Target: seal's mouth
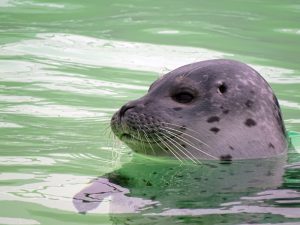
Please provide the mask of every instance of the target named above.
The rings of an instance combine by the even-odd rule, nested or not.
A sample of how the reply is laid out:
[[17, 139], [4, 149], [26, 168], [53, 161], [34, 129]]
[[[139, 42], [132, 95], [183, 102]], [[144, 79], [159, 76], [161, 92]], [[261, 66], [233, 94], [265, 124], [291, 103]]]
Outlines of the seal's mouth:
[[148, 138], [144, 139], [141, 138], [143, 137], [138, 137], [129, 133], [122, 133], [119, 138], [121, 141], [128, 142], [140, 142], [148, 144], [152, 144], [156, 143], [156, 144], [161, 142], [160, 140], [156, 140]]
[[125, 140], [132, 140], [134, 138], [131, 134], [127, 133], [124, 133], [120, 135], [120, 140], [124, 141]]

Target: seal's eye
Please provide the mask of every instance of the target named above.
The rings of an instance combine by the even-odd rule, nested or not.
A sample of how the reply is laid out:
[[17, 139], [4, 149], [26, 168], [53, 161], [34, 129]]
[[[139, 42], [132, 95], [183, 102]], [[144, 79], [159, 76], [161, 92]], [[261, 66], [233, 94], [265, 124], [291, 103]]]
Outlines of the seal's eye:
[[177, 101], [175, 102], [184, 103], [189, 103], [195, 98], [194, 95], [188, 92], [179, 92], [172, 96], [173, 100]]

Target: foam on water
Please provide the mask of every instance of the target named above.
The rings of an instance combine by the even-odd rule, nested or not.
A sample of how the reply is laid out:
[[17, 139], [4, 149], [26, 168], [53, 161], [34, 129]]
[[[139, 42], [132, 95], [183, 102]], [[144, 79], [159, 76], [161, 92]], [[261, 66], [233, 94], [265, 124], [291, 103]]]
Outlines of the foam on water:
[[0, 0], [0, 7], [11, 7], [14, 5], [11, 4], [11, 0]]
[[57, 162], [53, 159], [48, 157], [44, 157], [36, 156], [38, 157], [28, 156], [1, 156], [0, 159], [0, 165], [20, 165], [24, 166], [41, 165], [46, 165], [48, 166], [53, 165]]
[[[46, 89], [81, 94], [85, 95], [118, 96], [118, 94], [114, 90], [118, 89], [131, 90], [147, 90], [148, 87], [140, 85], [111, 82], [89, 78], [83, 75], [67, 73], [54, 70], [57, 66], [46, 64], [12, 60], [10, 61], [2, 60], [4, 61], [0, 61], [1, 74], [0, 81], [5, 82], [32, 83], [32, 86], [22, 88], [22, 89], [32, 90], [32, 87], [42, 88], [40, 90]], [[0, 96], [0, 100], [10, 99], [14, 97], [5, 98]], [[23, 99], [26, 97], [19, 97]]]
[[13, 217], [15, 218], [7, 217], [0, 217], [0, 224], [11, 225], [36, 225], [41, 224], [38, 221], [30, 219], [21, 218]]
[[280, 105], [285, 107], [293, 109], [300, 110], [300, 104], [296, 102], [292, 102], [287, 100], [284, 100], [280, 99], [279, 101]]
[[21, 128], [24, 126], [15, 123], [9, 122], [0, 121], [0, 128]]
[[288, 28], [282, 28], [284, 29], [279, 29], [275, 30], [283, 33], [293, 34], [300, 35], [300, 29], [292, 29]]
[[8, 95], [4, 95], [0, 94], [0, 102], [18, 103], [31, 102], [36, 102], [43, 101], [44, 99], [31, 96], [24, 96]]
[[30, 105], [22, 104], [24, 105], [20, 105], [10, 106], [6, 108], [1, 110], [3, 114], [4, 113], [8, 113], [17, 114], [29, 115], [39, 117], [50, 117], [71, 118], [83, 118], [92, 117], [100, 119], [105, 119], [109, 116], [107, 114], [99, 111], [99, 110], [91, 108], [81, 107], [75, 107], [63, 105], [46, 104], [40, 105]]
[[[234, 55], [202, 48], [178, 46], [172, 46], [143, 43], [119, 41], [100, 39], [77, 35], [57, 33], [43, 33], [37, 34], [36, 39], [26, 40], [15, 43], [4, 45], [0, 50], [0, 55], [32, 55], [36, 57], [77, 64], [96, 66], [101, 66], [134, 70], [148, 71], [160, 73], [163, 68], [167, 68], [171, 70], [183, 65], [202, 60], [231, 57]], [[293, 70], [266, 66], [265, 66], [252, 65], [268, 80], [274, 83], [291, 83], [300, 82], [300, 79], [291, 79], [289, 75], [293, 73]]]
[[8, 0], [0, 0], [0, 7], [17, 7], [23, 6], [28, 7], [32, 6], [37, 7], [43, 7], [48, 8], [61, 9], [65, 8], [65, 5], [61, 4], [50, 3], [44, 2], [45, 3], [40, 3], [32, 1]]
[[69, 34], [57, 34], [38, 34], [36, 39], [26, 40], [16, 43], [6, 45], [1, 47], [0, 54], [5, 55], [33, 55], [39, 57], [87, 65], [123, 68], [133, 70], [151, 71], [160, 72], [161, 68], [166, 67], [172, 69], [184, 64], [190, 63], [199, 60], [221, 58], [232, 55], [201, 48], [159, 45], [144, 43], [127, 42], [101, 39]]

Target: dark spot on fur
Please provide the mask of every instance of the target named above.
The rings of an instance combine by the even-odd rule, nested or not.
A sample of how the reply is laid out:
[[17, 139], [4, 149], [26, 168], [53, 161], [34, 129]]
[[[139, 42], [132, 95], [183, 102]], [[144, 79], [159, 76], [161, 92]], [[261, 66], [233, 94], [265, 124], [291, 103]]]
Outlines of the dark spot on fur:
[[245, 125], [249, 127], [256, 126], [256, 121], [254, 121], [254, 120], [250, 118], [245, 121]]
[[208, 124], [209, 123], [217, 122], [221, 119], [220, 118], [216, 116], [213, 116], [207, 119]]
[[227, 162], [227, 163], [232, 161], [232, 156], [229, 154], [225, 154], [227, 155], [222, 155], [220, 156], [220, 160], [223, 162]]
[[213, 127], [209, 130], [211, 131], [215, 133], [215, 134], [219, 132], [220, 130], [220, 129], [216, 127]]
[[269, 143], [269, 148], [271, 148], [275, 149], [275, 146], [271, 143]]
[[232, 150], [234, 150], [234, 147], [230, 146], [228, 147]]
[[223, 110], [224, 115], [225, 114], [228, 114], [229, 112], [229, 110]]
[[270, 171], [268, 171], [266, 175], [269, 176], [274, 176], [274, 174]]
[[251, 94], [255, 94], [255, 93], [252, 89], [250, 92]]
[[250, 100], [247, 100], [245, 104], [248, 108], [251, 108], [252, 107], [254, 102]]
[[179, 111], [183, 108], [179, 107], [172, 108], [176, 111]]
[[224, 94], [227, 90], [227, 86], [223, 83], [220, 85], [219, 85], [218, 89], [220, 93]]

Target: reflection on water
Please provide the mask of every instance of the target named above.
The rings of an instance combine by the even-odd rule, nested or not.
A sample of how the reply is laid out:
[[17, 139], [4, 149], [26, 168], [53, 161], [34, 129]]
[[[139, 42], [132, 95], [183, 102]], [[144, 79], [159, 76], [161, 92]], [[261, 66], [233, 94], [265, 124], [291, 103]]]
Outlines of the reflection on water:
[[[236, 1], [228, 0], [223, 4], [214, 0], [208, 1], [125, 1], [118, 0], [114, 1], [0, 0], [0, 224], [77, 224], [224, 224], [228, 225], [267, 224], [296, 225], [300, 220], [300, 155], [300, 105], [299, 85], [300, 81], [299, 52], [299, 5], [294, 1]], [[217, 58], [230, 58], [246, 62], [259, 71], [269, 82], [279, 98], [287, 128], [294, 147], [290, 149], [286, 166], [282, 160], [266, 160], [235, 162], [231, 164], [222, 164], [206, 162], [202, 165], [181, 164], [170, 160], [132, 155], [131, 151], [119, 142], [110, 134], [109, 123], [112, 114], [124, 103], [143, 95], [151, 83], [161, 75], [181, 65], [197, 61]]]
[[[78, 176], [66, 174], [67, 175], [59, 174], [41, 174], [43, 173], [28, 174], [18, 173], [20, 174], [10, 173], [2, 173], [0, 179], [4, 183], [0, 188], [0, 199], [3, 201], [15, 201], [28, 202], [46, 206], [46, 207], [68, 211], [74, 211], [71, 199], [77, 191], [85, 187], [88, 182], [93, 178], [90, 177]], [[12, 186], [8, 184], [12, 181], [18, 181], [19, 185], [17, 186]], [[5, 185], [6, 181], [8, 183]]]
[[[287, 218], [300, 218], [300, 208], [289, 206], [295, 203], [295, 199], [300, 199], [300, 193], [294, 190], [282, 189], [285, 160], [281, 158], [262, 160], [247, 160], [229, 163], [223, 163], [205, 162], [201, 165], [180, 165], [169, 161], [156, 161], [150, 158], [141, 158], [137, 156], [132, 162], [125, 165], [120, 169], [107, 175], [106, 178], [99, 178], [95, 180], [87, 187], [73, 197], [73, 202], [78, 211], [82, 213], [98, 212], [111, 213], [113, 218], [119, 220], [119, 224], [130, 218], [133, 223], [138, 212], [147, 217], [164, 221], [165, 216], [175, 216], [173, 222], [177, 221], [177, 216], [206, 216], [213, 215], [250, 214], [257, 213], [256, 218], [252, 220], [256, 222], [263, 221], [268, 214], [283, 216]], [[121, 213], [133, 213], [132, 217], [128, 215], [125, 220], [123, 215], [117, 216]], [[228, 221], [224, 217], [222, 222], [230, 222], [232, 215]], [[103, 210], [102, 206], [109, 207]]]

